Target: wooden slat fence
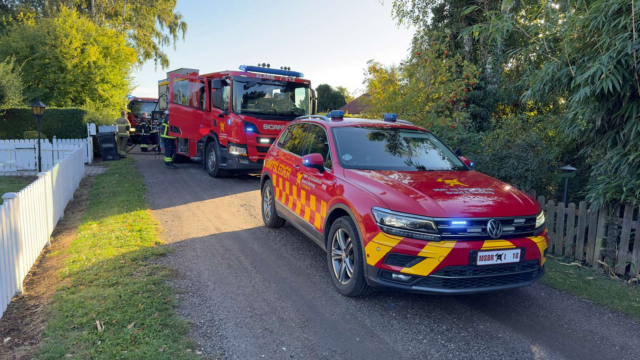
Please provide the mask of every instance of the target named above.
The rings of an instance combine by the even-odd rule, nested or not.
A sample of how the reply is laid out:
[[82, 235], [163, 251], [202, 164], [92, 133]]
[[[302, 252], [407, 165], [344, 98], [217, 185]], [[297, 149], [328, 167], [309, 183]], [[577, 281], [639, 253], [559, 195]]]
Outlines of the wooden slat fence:
[[[640, 275], [640, 207], [634, 207], [629, 204], [617, 206], [604, 206], [599, 211], [592, 210], [584, 200], [577, 205], [573, 202], [566, 205], [561, 202], [556, 204], [553, 200], [546, 200], [544, 196], [537, 196], [538, 200], [545, 212], [550, 242], [549, 253], [558, 256], [562, 256], [586, 263], [590, 265], [598, 265], [598, 260], [607, 263], [617, 274], [622, 275], [636, 276]], [[528, 193], [535, 198], [535, 191]]]
[[22, 292], [24, 279], [39, 256], [43, 248], [49, 243], [51, 235], [57, 223], [63, 215], [65, 207], [73, 197], [73, 193], [77, 189], [84, 174], [84, 152], [87, 145], [83, 145], [74, 152], [68, 155], [63, 159], [56, 162], [52, 169], [38, 174], [38, 179], [17, 193], [8, 193], [3, 195], [4, 202], [0, 207], [0, 318], [14, 295]]

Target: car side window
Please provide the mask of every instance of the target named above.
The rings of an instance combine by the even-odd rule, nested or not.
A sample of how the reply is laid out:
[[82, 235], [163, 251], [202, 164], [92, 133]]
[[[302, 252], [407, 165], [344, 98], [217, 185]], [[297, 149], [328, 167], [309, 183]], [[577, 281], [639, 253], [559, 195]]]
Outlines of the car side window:
[[317, 125], [310, 125], [309, 136], [308, 134], [307, 145], [302, 155], [317, 153], [321, 154], [325, 160], [325, 167], [331, 170], [331, 160], [329, 150], [329, 146], [327, 134], [325, 130], [321, 126]]
[[291, 130], [293, 126], [289, 126], [284, 130], [279, 139], [277, 143], [277, 147], [280, 148], [284, 148], [284, 147], [288, 142], [291, 138], [292, 134]]
[[282, 148], [296, 155], [301, 156], [302, 152], [308, 132], [309, 124], [297, 124], [290, 127], [291, 131], [291, 136], [287, 142], [283, 144]]

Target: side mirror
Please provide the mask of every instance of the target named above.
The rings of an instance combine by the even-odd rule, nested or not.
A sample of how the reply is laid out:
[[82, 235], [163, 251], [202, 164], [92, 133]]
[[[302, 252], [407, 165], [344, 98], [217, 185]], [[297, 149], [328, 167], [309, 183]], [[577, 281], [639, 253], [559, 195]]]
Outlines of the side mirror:
[[223, 80], [221, 79], [215, 79], [211, 81], [211, 88], [215, 90], [218, 90], [222, 88], [223, 86]]
[[317, 112], [317, 104], [318, 100], [316, 91], [314, 89], [310, 89], [311, 97], [310, 102], [311, 100], [311, 110], [310, 114], [316, 114]]
[[469, 159], [463, 156], [458, 156], [458, 157], [468, 168], [473, 169], [474, 163]]
[[462, 156], [462, 153], [460, 149], [459, 148], [455, 148], [453, 151], [455, 155], [459, 157]]
[[325, 171], [324, 164], [324, 159], [322, 155], [318, 153], [312, 153], [314, 154], [309, 154], [302, 157], [302, 162], [303, 166], [316, 169], [321, 173]]

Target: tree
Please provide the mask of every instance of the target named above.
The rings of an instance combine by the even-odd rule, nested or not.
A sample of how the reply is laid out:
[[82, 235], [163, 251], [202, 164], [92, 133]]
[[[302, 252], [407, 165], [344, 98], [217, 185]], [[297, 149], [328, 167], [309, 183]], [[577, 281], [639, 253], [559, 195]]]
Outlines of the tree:
[[[137, 61], [139, 65], [153, 58], [157, 67], [159, 63], [163, 69], [170, 65], [167, 55], [161, 49], [176, 43], [181, 35], [184, 39], [187, 29], [187, 25], [180, 13], [175, 11], [177, 0], [23, 0], [5, 0], [0, 5], [3, 13], [12, 13], [17, 21], [27, 13], [37, 17], [53, 18], [63, 9], [71, 9], [87, 17], [97, 25], [109, 27], [126, 36], [131, 45], [137, 52]], [[2, 23], [0, 23], [0, 32], [2, 29]]]
[[24, 99], [23, 93], [24, 89], [24, 85], [22, 82], [20, 75], [20, 68], [15, 65], [15, 59], [11, 58], [7, 58], [4, 62], [0, 62], [0, 115], [4, 113], [7, 109], [17, 107], [23, 105]]
[[328, 84], [320, 84], [316, 89], [317, 94], [318, 98], [318, 113], [325, 113], [332, 110], [336, 110], [347, 104], [344, 96], [338, 91], [334, 89]]
[[612, 202], [640, 204], [640, 56], [639, 52], [640, 0], [564, 0], [553, 3], [542, 0], [527, 2], [505, 0], [500, 10], [493, 10], [475, 6], [466, 10], [481, 13], [487, 21], [467, 29], [468, 33], [474, 35], [477, 40], [492, 44], [499, 44], [513, 38], [517, 40], [506, 62], [519, 64], [526, 71], [520, 82], [524, 90], [523, 101], [547, 103], [562, 110], [560, 128], [572, 142], [580, 145], [581, 153], [592, 164], [586, 197], [597, 206]]
[[351, 93], [349, 91], [346, 87], [340, 86], [339, 85], [336, 89], [344, 98], [347, 104], [348, 103], [349, 103], [355, 99], [354, 95]]
[[51, 19], [41, 19], [34, 24], [26, 23], [15, 27], [9, 35], [0, 38], [0, 58], [14, 55], [16, 62], [23, 64], [22, 77], [26, 87], [25, 95], [28, 99], [41, 98], [47, 105], [60, 107], [83, 106], [98, 109], [114, 109], [123, 107], [130, 87], [129, 76], [136, 59], [135, 50], [128, 46], [124, 37], [115, 30], [99, 26], [76, 12], [62, 8], [56, 17]]

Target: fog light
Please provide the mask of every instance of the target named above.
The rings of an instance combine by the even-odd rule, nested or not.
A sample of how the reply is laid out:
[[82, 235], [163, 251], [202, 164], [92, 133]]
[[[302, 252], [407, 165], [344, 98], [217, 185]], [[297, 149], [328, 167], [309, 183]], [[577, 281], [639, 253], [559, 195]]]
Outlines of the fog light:
[[412, 276], [401, 274], [394, 273], [391, 275], [391, 279], [395, 281], [401, 281], [406, 282], [412, 279]]

